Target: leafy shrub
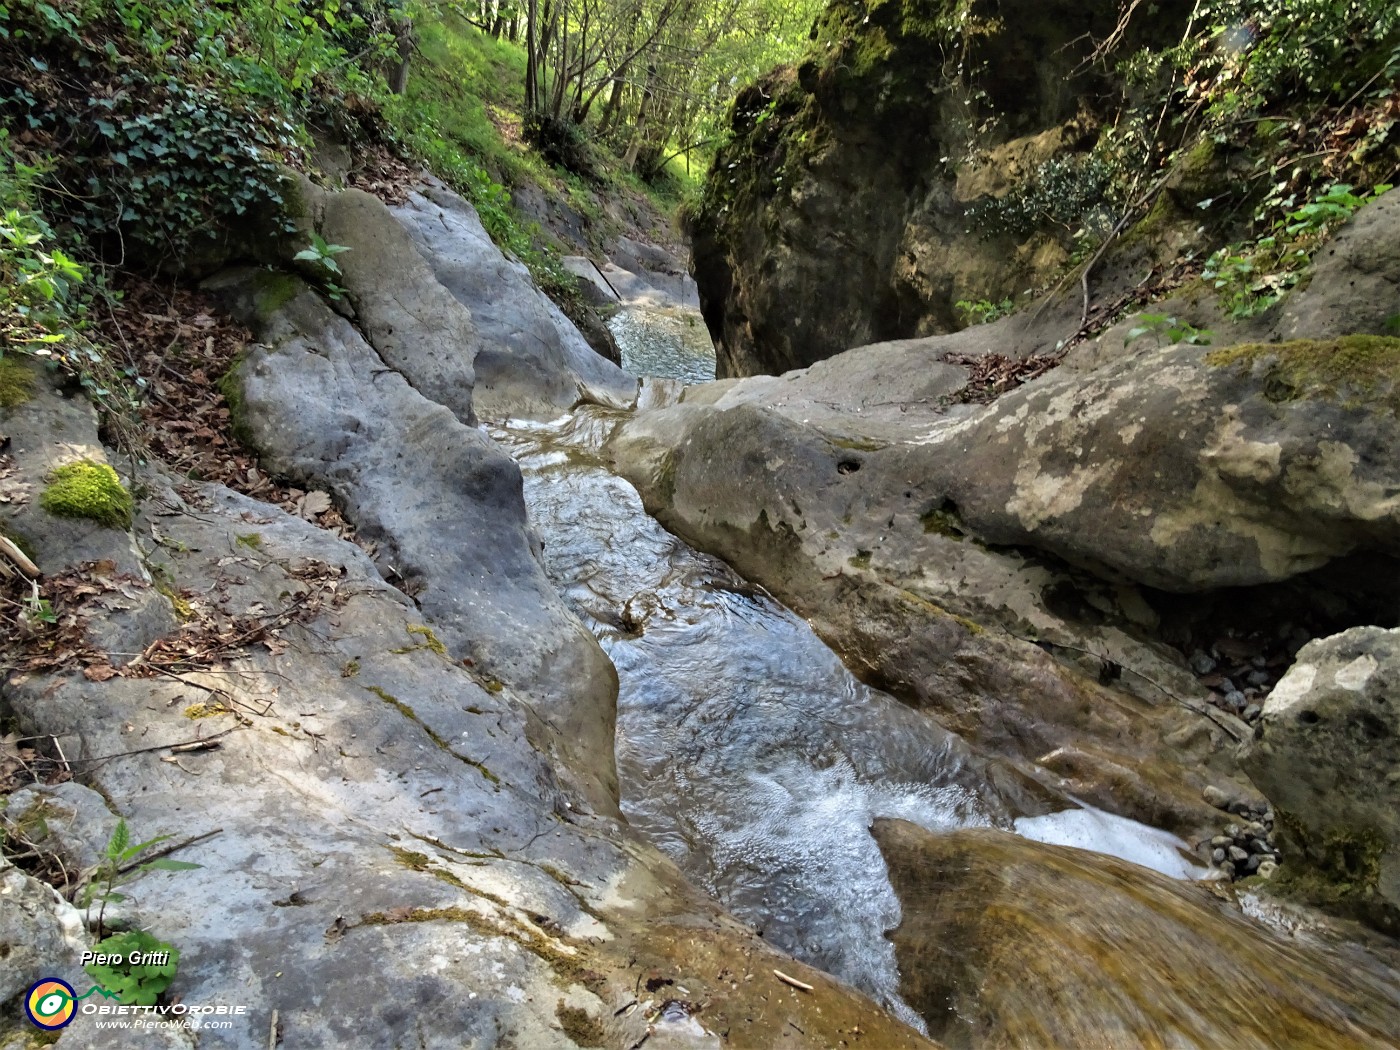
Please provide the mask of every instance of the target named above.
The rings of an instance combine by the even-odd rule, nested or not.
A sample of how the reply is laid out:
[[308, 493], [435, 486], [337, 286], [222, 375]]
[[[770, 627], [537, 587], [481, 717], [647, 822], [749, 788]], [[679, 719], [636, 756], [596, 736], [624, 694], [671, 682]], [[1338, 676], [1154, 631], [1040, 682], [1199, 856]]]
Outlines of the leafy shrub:
[[1216, 251], [1206, 261], [1202, 276], [1211, 282], [1220, 296], [1222, 305], [1233, 319], [1243, 319], [1257, 315], [1279, 302], [1287, 291], [1297, 284], [1318, 245], [1338, 226], [1365, 204], [1391, 189], [1388, 185], [1378, 185], [1371, 194], [1360, 196], [1348, 184], [1335, 184], [1308, 202], [1287, 212], [1274, 221], [1270, 233], [1251, 242], [1231, 244]]
[[[96, 944], [92, 950], [99, 955], [120, 957], [122, 962], [114, 964], [89, 963], [84, 970], [107, 992], [116, 996], [123, 1005], [153, 1006], [176, 976], [180, 952], [171, 945], [144, 931], [135, 930], [110, 936]], [[158, 959], [163, 955], [165, 960], [148, 963], [132, 962], [132, 958], [154, 957]]]
[[982, 230], [988, 233], [1007, 233], [1024, 237], [1048, 224], [1070, 229], [1095, 224], [1096, 215], [1103, 207], [1112, 185], [1112, 171], [1098, 156], [1090, 154], [1074, 154], [1050, 158], [1002, 198], [981, 202], [968, 209], [968, 217]]

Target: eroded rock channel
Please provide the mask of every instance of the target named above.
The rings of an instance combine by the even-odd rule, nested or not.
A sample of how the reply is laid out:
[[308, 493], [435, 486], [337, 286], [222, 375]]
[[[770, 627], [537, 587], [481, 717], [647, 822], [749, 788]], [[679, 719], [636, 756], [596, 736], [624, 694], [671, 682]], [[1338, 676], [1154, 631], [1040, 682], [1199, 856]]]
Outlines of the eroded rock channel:
[[[1268, 345], [1212, 360], [1198, 347], [1091, 348], [1056, 372], [986, 405], [956, 401], [968, 368], [944, 360], [1016, 341], [1014, 326], [859, 349], [786, 376], [686, 385], [695, 354], [658, 343], [648, 381], [604, 360], [487, 238], [469, 205], [433, 184], [391, 210], [366, 194], [300, 187], [300, 228], [350, 246], [338, 309], [296, 275], [291, 240], [263, 267], [228, 270], [208, 284], [256, 333], [227, 380], [238, 428], [269, 470], [328, 496], [357, 530], [358, 547], [282, 509], [143, 466], [122, 478], [140, 493], [131, 524], [61, 523], [31, 497], [59, 464], [106, 459], [87, 403], [32, 376], [32, 397], [6, 410], [5, 524], [49, 571], [86, 580], [75, 615], [90, 627], [79, 663], [29, 662], [4, 681], [6, 711], [27, 739], [52, 739], [81, 782], [20, 800], [81, 857], [120, 815], [151, 835], [189, 827], [187, 856], [218, 882], [146, 875], [128, 919], [180, 943], [180, 995], [199, 1002], [244, 989], [261, 1031], [207, 1034], [206, 1046], [333, 1045], [535, 1047], [1391, 1046], [1400, 1021], [1393, 932], [1397, 866], [1387, 743], [1395, 734], [1393, 623], [1290, 647], [1253, 685], [1264, 701], [1248, 723], [1213, 701], [1203, 675], [1254, 663], [1222, 642], [1207, 672], [1171, 633], [1167, 595], [1282, 586], [1343, 556], [1374, 577], [1396, 528], [1394, 465], [1383, 456], [1394, 418], [1325, 394], [1278, 404], [1263, 396]], [[8, 997], [53, 966], [72, 966], [92, 936], [30, 873], [7, 869], [1, 916], [36, 946], [5, 959]], [[1260, 859], [1334, 890], [1333, 910], [1380, 933], [1274, 899]], [[1370, 789], [1338, 791], [1324, 770], [1289, 776], [1318, 753], [1369, 776]], [[1314, 622], [1336, 628], [1386, 605], [1387, 581]], [[212, 629], [260, 642], [208, 658]], [[1345, 282], [1321, 272], [1306, 294], [1325, 298]], [[1136, 484], [1148, 445], [1162, 485]], [[1375, 209], [1349, 235], [1378, 236]], [[401, 993], [367, 1001], [366, 979]]]

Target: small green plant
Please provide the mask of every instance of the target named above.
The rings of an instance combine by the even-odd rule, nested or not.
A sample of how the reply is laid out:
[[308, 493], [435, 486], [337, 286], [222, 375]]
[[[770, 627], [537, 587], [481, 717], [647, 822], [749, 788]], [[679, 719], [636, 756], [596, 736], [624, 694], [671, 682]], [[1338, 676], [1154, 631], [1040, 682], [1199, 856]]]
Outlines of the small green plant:
[[1277, 202], [1290, 209], [1272, 223], [1270, 233], [1250, 243], [1233, 244], [1218, 250], [1207, 259], [1203, 273], [1220, 295], [1221, 304], [1233, 319], [1244, 319], [1258, 315], [1276, 304], [1298, 282], [1316, 250], [1329, 234], [1363, 206], [1393, 188], [1387, 184], [1378, 185], [1369, 195], [1357, 195], [1349, 184], [1333, 184], [1307, 203], [1295, 207], [1291, 199]]
[[1125, 347], [1146, 335], [1154, 336], [1158, 345], [1171, 345], [1183, 342], [1193, 345], [1210, 345], [1214, 334], [1208, 329], [1202, 329], [1165, 314], [1146, 313], [1138, 316], [1138, 324], [1129, 330], [1124, 340]]
[[311, 262], [324, 271], [327, 276], [323, 282], [326, 291], [332, 299], [340, 299], [346, 289], [337, 284], [334, 278], [343, 276], [343, 272], [335, 259], [336, 255], [351, 250], [348, 246], [329, 243], [318, 233], [313, 233], [311, 245], [294, 256], [294, 260]]
[[22, 616], [28, 622], [36, 622], [51, 625], [57, 622], [57, 617], [50, 600], [42, 597], [40, 593], [37, 581], [30, 581], [30, 593], [21, 600], [23, 605]]
[[160, 857], [144, 862], [136, 861], [137, 857], [147, 849], [171, 837], [166, 835], [132, 845], [126, 821], [122, 819], [118, 823], [107, 845], [102, 859], [85, 884], [80, 898], [81, 904], [87, 911], [90, 926], [92, 904], [100, 904], [95, 926], [100, 937], [104, 931], [105, 910], [108, 903], [119, 903], [128, 899], [115, 888], [153, 870], [184, 871], [198, 869], [200, 865]]
[[104, 990], [126, 1005], [152, 1006], [175, 978], [180, 952], [169, 943], [161, 941], [145, 931], [133, 930], [108, 937], [98, 942], [92, 950], [101, 957], [120, 959], [114, 963], [90, 963], [84, 969]]
[[955, 305], [967, 325], [985, 324], [993, 322], [1012, 313], [1016, 307], [1013, 300], [1008, 297], [996, 303], [985, 299], [973, 301], [960, 299]]

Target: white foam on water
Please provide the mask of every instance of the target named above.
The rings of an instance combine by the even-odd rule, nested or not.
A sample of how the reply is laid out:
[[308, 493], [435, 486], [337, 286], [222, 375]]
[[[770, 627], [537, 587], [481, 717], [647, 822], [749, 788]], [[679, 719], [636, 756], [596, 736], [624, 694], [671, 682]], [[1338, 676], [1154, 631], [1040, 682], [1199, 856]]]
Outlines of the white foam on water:
[[1069, 846], [1109, 855], [1146, 867], [1173, 878], [1194, 879], [1202, 877], [1207, 869], [1188, 860], [1179, 851], [1191, 849], [1186, 842], [1173, 834], [1091, 807], [1084, 807], [1036, 817], [1020, 817], [1014, 823], [1014, 830], [1025, 838], [1049, 844]]

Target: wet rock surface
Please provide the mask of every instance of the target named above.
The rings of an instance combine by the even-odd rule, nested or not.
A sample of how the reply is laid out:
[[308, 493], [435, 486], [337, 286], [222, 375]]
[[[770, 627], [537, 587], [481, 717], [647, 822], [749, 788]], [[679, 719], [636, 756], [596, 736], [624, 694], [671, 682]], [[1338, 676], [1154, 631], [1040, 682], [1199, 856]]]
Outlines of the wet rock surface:
[[[85, 783], [90, 822], [55, 818], [54, 833], [79, 835], [78, 852], [90, 858], [119, 813], [138, 840], [168, 834], [177, 859], [202, 865], [196, 872], [148, 872], [123, 887], [130, 900], [107, 918], [143, 927], [182, 951], [173, 995], [185, 1004], [244, 1004], [249, 1012], [229, 1029], [200, 1032], [199, 1046], [524, 1046], [627, 1045], [712, 1046], [718, 1042], [825, 1047], [858, 1037], [896, 1048], [933, 1045], [836, 981], [770, 948], [684, 880], [671, 862], [633, 837], [612, 812], [612, 667], [547, 584], [523, 599], [538, 579], [514, 464], [482, 434], [417, 392], [352, 328], [301, 287], [268, 305], [264, 278], [230, 278], [263, 311], [264, 339], [243, 364], [241, 419], [281, 470], [317, 479], [338, 496], [379, 558], [274, 506], [147, 469], [135, 480], [142, 495], [133, 529], [116, 531], [189, 619], [121, 671], [92, 651], [91, 663], [9, 670], [0, 684], [5, 713], [20, 736], [63, 743], [50, 762]], [[1, 968], [13, 993], [37, 967], [86, 987], [74, 955], [86, 935], [44, 886], [9, 868], [0, 901], [8, 945], [30, 945], [39, 953]], [[101, 604], [108, 592], [98, 585], [64, 610], [74, 626], [134, 618], [140, 610]], [[109, 1047], [113, 1038], [78, 1019], [63, 1044]], [[392, 567], [418, 557], [428, 563], [416, 596]], [[27, 424], [7, 411], [0, 422], [14, 441], [28, 443]], [[45, 573], [87, 572], [47, 549]], [[92, 415], [68, 439], [100, 448]], [[571, 672], [566, 661], [591, 650], [599, 673]], [[453, 574], [462, 614], [434, 581]], [[55, 412], [58, 394], [40, 387], [33, 404]], [[172, 607], [144, 578], [125, 585]], [[35, 486], [38, 473], [10, 468], [11, 483]], [[814, 989], [804, 994], [774, 976], [775, 969]], [[62, 800], [76, 785], [32, 792]], [[171, 1045], [192, 1045], [188, 1033], [164, 1032]], [[434, 561], [442, 551], [483, 559]], [[437, 528], [436, 547], [415, 546]], [[480, 643], [484, 659], [462, 658]]]
[[1340, 954], [1313, 940], [1281, 937], [1248, 920], [1204, 886], [1180, 883], [1119, 860], [1088, 852], [1031, 842], [985, 828], [934, 836], [903, 821], [876, 821], [873, 830], [904, 908], [902, 924], [890, 934], [899, 955], [906, 997], [927, 1017], [931, 1032], [951, 1047], [1142, 1046], [1270, 1048], [1282, 1046], [1387, 1047], [1400, 1021], [1400, 983], [1385, 962], [1358, 952]]
[[1396, 755], [1400, 726], [1400, 631], [1364, 626], [1304, 645], [1295, 663], [1266, 699], [1258, 733], [1244, 760], [1245, 767], [1278, 808], [1280, 830], [1294, 890], [1301, 897], [1330, 904], [1395, 935], [1400, 933], [1400, 784]]

